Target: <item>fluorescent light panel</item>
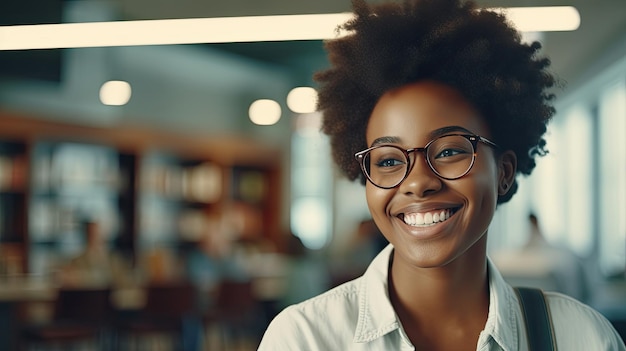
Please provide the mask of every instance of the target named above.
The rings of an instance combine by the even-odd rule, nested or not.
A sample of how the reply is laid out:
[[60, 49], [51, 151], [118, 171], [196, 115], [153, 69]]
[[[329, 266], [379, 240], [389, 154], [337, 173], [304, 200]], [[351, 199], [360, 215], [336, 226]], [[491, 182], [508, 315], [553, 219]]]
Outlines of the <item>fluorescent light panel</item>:
[[[182, 44], [271, 41], [304, 40], [320, 40], [334, 38], [342, 34], [337, 32], [337, 26], [351, 18], [351, 13], [330, 14], [261, 16], [210, 18], [125, 21], [76, 23], [29, 25], [0, 26], [0, 50], [14, 50], [124, 46]], [[580, 17], [577, 10], [570, 6], [549, 7], [492, 9], [496, 11], [504, 11], [520, 31], [564, 31], [577, 29], [580, 23]]]
[[351, 14], [259, 16], [212, 18], [156, 20], [77, 23], [9, 26], [0, 26], [0, 50], [13, 50], [36, 49], [93, 47], [151, 45], [241, 42], [275, 41], [292, 40], [314, 40], [334, 37], [337, 24], [342, 23], [349, 19]]
[[547, 6], [545, 7], [527, 7], [505, 8], [493, 8], [491, 10], [505, 14], [509, 20], [513, 23], [518, 30], [524, 32], [566, 31], [572, 31], [578, 29], [581, 21], [579, 12], [574, 6]]

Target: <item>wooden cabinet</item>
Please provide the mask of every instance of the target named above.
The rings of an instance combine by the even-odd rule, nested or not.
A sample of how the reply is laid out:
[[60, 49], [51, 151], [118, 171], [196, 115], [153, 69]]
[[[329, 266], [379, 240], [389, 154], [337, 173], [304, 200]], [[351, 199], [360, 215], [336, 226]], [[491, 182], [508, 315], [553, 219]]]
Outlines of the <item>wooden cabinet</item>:
[[38, 272], [53, 264], [52, 255], [79, 249], [81, 245], [77, 224], [83, 218], [89, 217], [104, 221], [106, 237], [112, 247], [134, 257], [144, 249], [160, 245], [176, 247], [198, 239], [209, 226], [215, 215], [230, 216], [240, 227], [242, 235], [267, 240], [280, 247], [281, 219], [281, 151], [247, 139], [181, 135], [163, 131], [126, 127], [90, 127], [42, 120], [0, 112], [0, 249], [10, 253], [18, 268], [11, 268], [15, 263], [1, 262], [0, 269]]

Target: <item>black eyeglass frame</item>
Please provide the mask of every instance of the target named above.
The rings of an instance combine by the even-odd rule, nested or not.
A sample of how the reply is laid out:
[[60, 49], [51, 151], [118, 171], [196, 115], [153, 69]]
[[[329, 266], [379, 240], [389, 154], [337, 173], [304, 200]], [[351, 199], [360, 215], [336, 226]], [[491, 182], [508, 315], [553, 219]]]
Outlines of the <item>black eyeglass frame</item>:
[[[355, 153], [355, 158], [360, 165], [362, 172], [370, 183], [379, 188], [386, 189], [391, 189], [397, 187], [405, 180], [412, 169], [413, 165], [409, 154], [413, 152], [422, 152], [428, 166], [433, 173], [439, 177], [446, 180], [456, 180], [468, 174], [473, 167], [477, 154], [477, 149], [478, 141], [499, 150], [499, 146], [495, 143], [479, 135], [467, 134], [445, 134], [429, 141], [424, 147], [405, 149], [393, 144], [385, 144], [377, 145]], [[462, 174], [456, 177], [445, 177], [438, 173], [432, 164], [427, 153], [429, 146], [439, 139], [451, 136], [460, 136], [466, 138], [472, 144], [472, 160], [467, 170]], [[391, 186], [381, 186], [375, 183], [368, 174], [365, 163], [365, 156], [371, 151], [381, 147], [392, 147], [397, 149], [403, 153], [407, 161], [406, 171], [402, 178], [395, 184]]]

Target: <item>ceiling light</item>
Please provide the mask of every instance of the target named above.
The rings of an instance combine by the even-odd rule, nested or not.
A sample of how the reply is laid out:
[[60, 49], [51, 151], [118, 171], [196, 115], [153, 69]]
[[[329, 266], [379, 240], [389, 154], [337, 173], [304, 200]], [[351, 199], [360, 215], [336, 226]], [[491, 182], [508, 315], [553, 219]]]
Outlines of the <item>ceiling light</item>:
[[[75, 23], [0, 26], [0, 50], [14, 50], [122, 46], [210, 43], [273, 41], [298, 40], [320, 40], [332, 38], [345, 34], [337, 32], [338, 25], [352, 18], [352, 13], [327, 14], [260, 16], [151, 20]], [[495, 11], [504, 11], [520, 31], [550, 31], [575, 30], [580, 23], [580, 17], [576, 8], [569, 6], [550, 7], [491, 9]]]
[[268, 99], [261, 99], [255, 101], [250, 105], [249, 110], [249, 117], [252, 122], [258, 125], [272, 125], [276, 123], [280, 120], [281, 114], [281, 108], [278, 102]]
[[107, 81], [101, 86], [99, 95], [102, 103], [106, 105], [117, 106], [121, 106], [127, 104], [131, 97], [132, 91], [130, 84], [124, 81]]
[[287, 100], [286, 101], [288, 106], [293, 112], [298, 113], [311, 113], [316, 111], [317, 107], [317, 93], [315, 89], [311, 87], [297, 87], [292, 89], [287, 96]]
[[28, 25], [0, 26], [0, 50], [12, 50], [93, 47], [151, 45], [210, 43], [303, 40], [317, 40], [335, 37], [337, 25], [351, 18], [349, 13], [334, 14], [292, 15], [178, 19], [127, 21]]
[[569, 6], [547, 6], [543, 7], [522, 7], [500, 8], [495, 8], [489, 9], [497, 12], [504, 13], [509, 20], [513, 23], [516, 29], [522, 32], [568, 31], [572, 31], [579, 28], [581, 20], [579, 12], [575, 7]]

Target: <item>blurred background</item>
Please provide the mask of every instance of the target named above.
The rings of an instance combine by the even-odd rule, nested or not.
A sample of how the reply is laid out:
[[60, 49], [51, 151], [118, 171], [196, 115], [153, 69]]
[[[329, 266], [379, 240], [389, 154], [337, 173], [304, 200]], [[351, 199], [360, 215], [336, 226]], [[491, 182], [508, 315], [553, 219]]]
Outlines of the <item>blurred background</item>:
[[[362, 185], [346, 181], [334, 170], [326, 138], [318, 132], [320, 115], [315, 111], [313, 73], [328, 66], [322, 40], [278, 40], [273, 41], [0, 50], [0, 344], [2, 349], [17, 349], [18, 345], [43, 346], [55, 339], [88, 340], [84, 345], [122, 349], [177, 349], [180, 341], [186, 350], [215, 349], [255, 349], [262, 331], [277, 311], [360, 274], [385, 242], [370, 221]], [[500, 207], [490, 230], [489, 254], [512, 284], [534, 285], [568, 293], [600, 310], [622, 329], [626, 314], [626, 2], [622, 0], [553, 0], [549, 5], [575, 6], [580, 16], [580, 26], [572, 31], [524, 32], [525, 40], [539, 40], [552, 61], [552, 71], [564, 84], [557, 92], [557, 112], [547, 135], [549, 154], [541, 159], [532, 176], [520, 179], [520, 189], [512, 201]], [[4, 0], [0, 6], [0, 26], [142, 20], [341, 13], [350, 11], [350, 1], [263, 1], [33, 0]], [[61, 297], [68, 290], [100, 291], [113, 303], [79, 328], [67, 321], [87, 318], [84, 313], [63, 312]], [[478, 0], [483, 7], [548, 6], [540, 0]], [[243, 26], [238, 30], [254, 32], [255, 28]]]

